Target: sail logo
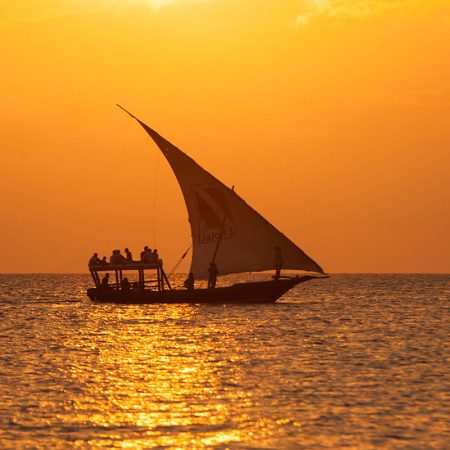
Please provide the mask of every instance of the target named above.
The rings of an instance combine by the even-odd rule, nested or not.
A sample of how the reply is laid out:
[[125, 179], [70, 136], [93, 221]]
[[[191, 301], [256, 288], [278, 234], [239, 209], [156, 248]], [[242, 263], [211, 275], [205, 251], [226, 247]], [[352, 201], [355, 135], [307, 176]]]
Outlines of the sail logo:
[[222, 239], [234, 238], [237, 234], [237, 229], [225, 193], [219, 188], [209, 184], [205, 185], [200, 185], [192, 186], [193, 196], [195, 201], [198, 219], [199, 237], [199, 243], [208, 243], [217, 242], [222, 234]]

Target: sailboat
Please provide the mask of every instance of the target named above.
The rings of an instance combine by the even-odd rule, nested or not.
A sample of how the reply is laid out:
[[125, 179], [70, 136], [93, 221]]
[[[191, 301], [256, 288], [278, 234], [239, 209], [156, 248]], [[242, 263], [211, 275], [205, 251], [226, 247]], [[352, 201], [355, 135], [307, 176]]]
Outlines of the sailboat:
[[[322, 268], [302, 250], [249, 205], [231, 188], [226, 186], [186, 154], [128, 111], [117, 105], [139, 123], [156, 144], [169, 163], [178, 181], [186, 204], [192, 237], [192, 257], [190, 271], [197, 280], [209, 279], [209, 287], [200, 289], [176, 289], [172, 287], [161, 260], [149, 263], [141, 262], [113, 265], [94, 265], [89, 268], [96, 287], [87, 290], [88, 297], [96, 302], [139, 303], [267, 303], [276, 301], [285, 293], [298, 284], [316, 278], [327, 277]], [[276, 265], [276, 275], [267, 281], [245, 282], [216, 288], [210, 271], [217, 271], [221, 275], [274, 270]], [[281, 276], [280, 268], [304, 271], [304, 275]], [[116, 282], [111, 283], [99, 280], [102, 272], [114, 273]], [[137, 282], [129, 283], [126, 274], [131, 271], [138, 273]], [[154, 278], [148, 278], [149, 272]]]

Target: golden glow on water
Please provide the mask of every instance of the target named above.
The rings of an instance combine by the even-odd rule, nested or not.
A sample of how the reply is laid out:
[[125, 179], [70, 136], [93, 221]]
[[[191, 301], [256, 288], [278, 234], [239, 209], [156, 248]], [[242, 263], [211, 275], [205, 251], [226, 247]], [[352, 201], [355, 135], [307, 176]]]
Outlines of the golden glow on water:
[[[0, 448], [178, 448], [352, 448], [356, 449], [397, 448], [405, 443], [414, 443], [414, 448], [442, 448], [448, 419], [444, 409], [447, 399], [445, 352], [444, 344], [448, 331], [442, 319], [448, 307], [449, 276], [349, 276], [337, 277], [290, 292], [280, 304], [261, 306], [225, 306], [221, 307], [170, 305], [129, 306], [95, 305], [86, 300], [82, 291], [78, 295], [67, 295], [74, 283], [84, 283], [87, 278], [47, 276], [42, 275], [40, 288], [33, 280], [13, 300], [0, 303], [3, 320], [0, 344], [0, 397]], [[0, 283], [0, 292], [10, 297], [15, 280], [11, 286]], [[19, 279], [23, 286], [29, 281], [25, 275]]]
[[[195, 334], [168, 334], [167, 321], [190, 322], [196, 314], [196, 308], [188, 306], [153, 307], [151, 315], [142, 315], [142, 307], [115, 308], [114, 319], [116, 326], [107, 326], [101, 331], [97, 346], [89, 346], [91, 364], [71, 365], [67, 373], [74, 385], [82, 386], [83, 393], [68, 391], [66, 399], [68, 412], [57, 416], [58, 420], [73, 427], [88, 423], [98, 429], [112, 429], [124, 427], [138, 430], [147, 429], [146, 438], [137, 440], [133, 437], [114, 444], [122, 448], [131, 448], [157, 446], [184, 447], [189, 446], [215, 446], [221, 444], [241, 441], [242, 431], [228, 429], [230, 414], [229, 403], [235, 396], [246, 404], [251, 404], [251, 398], [242, 390], [225, 397], [223, 375], [220, 370], [221, 362], [216, 359], [227, 344], [227, 334], [223, 333], [224, 339], [217, 338], [221, 336], [220, 325], [209, 327], [200, 340]], [[93, 308], [86, 324], [101, 328], [104, 312]], [[83, 349], [84, 340], [80, 343], [78, 335], [73, 341], [70, 337], [65, 343], [65, 347]], [[113, 444], [109, 432], [109, 439], [96, 444], [107, 447]], [[214, 333], [214, 340], [207, 337]]]

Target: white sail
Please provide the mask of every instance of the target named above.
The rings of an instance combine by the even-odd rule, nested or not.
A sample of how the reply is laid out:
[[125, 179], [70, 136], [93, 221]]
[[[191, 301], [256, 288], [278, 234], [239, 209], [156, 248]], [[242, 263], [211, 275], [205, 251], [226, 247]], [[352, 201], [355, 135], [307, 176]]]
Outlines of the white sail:
[[203, 279], [208, 277], [208, 267], [217, 249], [215, 261], [220, 274], [261, 271], [274, 269], [274, 255], [276, 246], [281, 250], [282, 268], [323, 273], [322, 268], [284, 235], [253, 209], [231, 189], [226, 186], [201, 167], [191, 158], [138, 119], [132, 116], [138, 121], [154, 141], [167, 159], [177, 178], [185, 200], [188, 212], [193, 244], [193, 253], [190, 271], [194, 273], [195, 279]]

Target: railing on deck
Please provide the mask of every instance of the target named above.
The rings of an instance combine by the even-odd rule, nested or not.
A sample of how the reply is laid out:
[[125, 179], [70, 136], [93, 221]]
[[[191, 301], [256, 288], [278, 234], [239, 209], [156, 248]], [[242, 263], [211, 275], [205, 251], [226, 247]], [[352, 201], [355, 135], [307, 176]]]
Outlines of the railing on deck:
[[[122, 291], [123, 272], [132, 271], [138, 271], [139, 281], [135, 282], [133, 281], [129, 282], [131, 290], [136, 291], [141, 290], [152, 290], [163, 291], [166, 285], [170, 290], [172, 288], [168, 279], [163, 269], [163, 262], [160, 258], [157, 262], [153, 263], [139, 262], [130, 262], [122, 264], [100, 264], [88, 267], [94, 281], [96, 287], [100, 289], [105, 288], [103, 287], [98, 272], [114, 272], [115, 276], [115, 282], [108, 283], [108, 289], [116, 291]], [[145, 270], [156, 270], [156, 278], [152, 279], [145, 279]]]

